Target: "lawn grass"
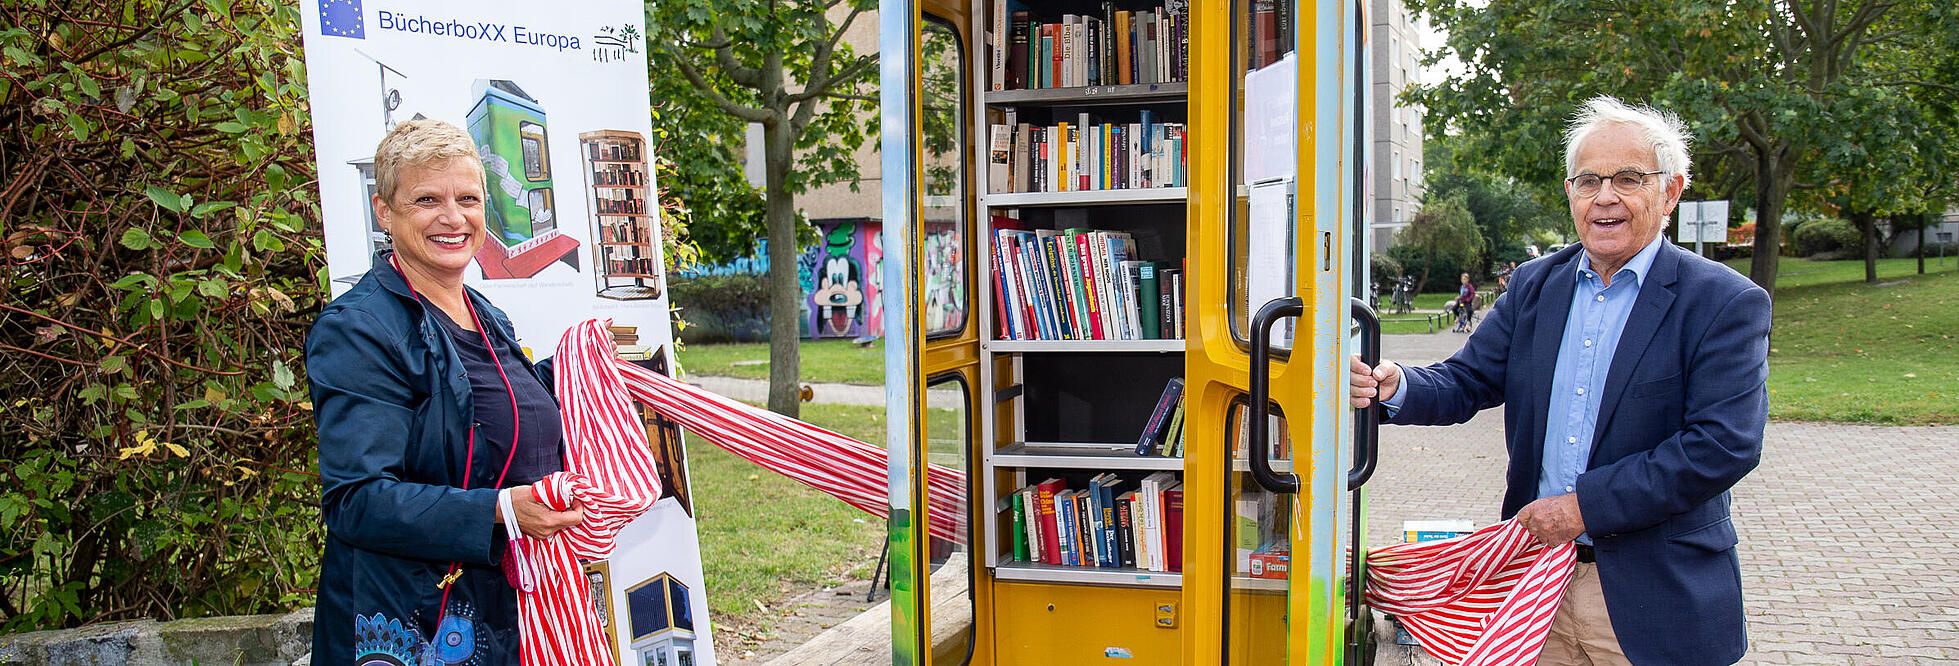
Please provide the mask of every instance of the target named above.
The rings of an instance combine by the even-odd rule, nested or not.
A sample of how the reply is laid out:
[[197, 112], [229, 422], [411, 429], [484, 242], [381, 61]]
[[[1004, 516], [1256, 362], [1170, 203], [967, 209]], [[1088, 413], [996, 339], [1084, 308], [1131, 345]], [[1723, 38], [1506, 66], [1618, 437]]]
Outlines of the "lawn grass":
[[[863, 347], [844, 339], [805, 340], [801, 343], [800, 376], [809, 381], [837, 382], [868, 385], [884, 384], [884, 351], [881, 338]], [[735, 377], [753, 379], [768, 379], [769, 344], [763, 343], [738, 343], [734, 344], [690, 344], [678, 353], [687, 374]]]
[[1769, 379], [1771, 419], [1902, 424], [1959, 424], [1959, 272], [1950, 261], [1943, 269], [1928, 261], [1927, 274], [1917, 276], [1914, 259], [1892, 259], [1879, 261], [1880, 286], [1864, 283], [1862, 261], [1811, 262], [1784, 258], [1779, 264], [1772, 330]]
[[[717, 624], [741, 631], [770, 631], [780, 602], [813, 589], [871, 578], [886, 532], [884, 521], [821, 492], [738, 457], [701, 438], [690, 438], [690, 471], [697, 509], [698, 529], [708, 594]], [[802, 420], [882, 448], [886, 431], [884, 407], [811, 403], [801, 406]], [[964, 448], [956, 411], [938, 409], [928, 410], [928, 454], [934, 462], [964, 467], [963, 462], [942, 452]]]

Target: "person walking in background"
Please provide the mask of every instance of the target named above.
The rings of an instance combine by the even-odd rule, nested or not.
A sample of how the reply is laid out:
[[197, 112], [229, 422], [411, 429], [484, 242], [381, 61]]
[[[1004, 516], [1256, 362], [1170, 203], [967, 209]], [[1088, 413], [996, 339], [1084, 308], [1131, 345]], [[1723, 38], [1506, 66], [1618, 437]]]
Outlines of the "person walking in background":
[[479, 153], [468, 135], [452, 124], [415, 119], [396, 126], [377, 146], [374, 215], [391, 242], [358, 284], [324, 308], [308, 335], [305, 355], [318, 431], [323, 520], [327, 527], [314, 626], [314, 665], [460, 663], [517, 666], [519, 643], [517, 598], [502, 569], [512, 528], [542, 540], [583, 521], [582, 510], [554, 511], [536, 499], [529, 485], [564, 468], [560, 406], [549, 392], [548, 367], [535, 367], [524, 357], [508, 318], [479, 293], [463, 285], [464, 272], [485, 239], [484, 177]]
[[1352, 405], [1386, 404], [1392, 424], [1460, 424], [1484, 409], [1503, 405], [1509, 462], [1501, 512], [1548, 546], [1577, 541], [1577, 564], [1557, 610], [1538, 664], [1729, 664], [1741, 659], [1747, 647], [1736, 532], [1730, 518], [1730, 489], [1759, 464], [1767, 409], [1768, 294], [1735, 271], [1668, 242], [1661, 232], [1690, 179], [1686, 128], [1673, 114], [1600, 96], [1585, 103], [1565, 135], [1566, 193], [1580, 243], [1519, 267], [1488, 318], [1453, 357], [1425, 368], [1351, 361], [1350, 392]]
[[1455, 319], [1455, 332], [1470, 332], [1470, 320], [1475, 308], [1476, 288], [1467, 272], [1461, 274], [1458, 295], [1450, 304], [1450, 309]]

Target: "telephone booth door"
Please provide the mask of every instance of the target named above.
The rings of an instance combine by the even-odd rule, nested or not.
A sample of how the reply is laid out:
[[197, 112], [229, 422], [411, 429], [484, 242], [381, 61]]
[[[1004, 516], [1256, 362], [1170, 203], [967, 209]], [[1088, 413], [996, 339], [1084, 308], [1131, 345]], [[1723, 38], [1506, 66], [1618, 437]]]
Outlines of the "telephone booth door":
[[[978, 436], [978, 321], [974, 312], [972, 166], [975, 156], [965, 120], [971, 84], [971, 24], [962, 4], [937, 0], [881, 3], [878, 10], [883, 96], [881, 143], [884, 193], [880, 280], [886, 353], [892, 519], [889, 525], [893, 664], [952, 666], [988, 662], [975, 613], [986, 593], [973, 559], [974, 443]], [[935, 523], [954, 525], [950, 534], [929, 529]], [[928, 465], [955, 472], [948, 475], [927, 474]]]
[[1191, 155], [1192, 302], [1198, 308], [1187, 349], [1187, 390], [1203, 426], [1189, 431], [1186, 488], [1220, 516], [1219, 529], [1193, 535], [1185, 580], [1186, 598], [1199, 622], [1186, 648], [1189, 662], [1272, 665], [1364, 663], [1372, 655], [1357, 589], [1363, 499], [1357, 489], [1371, 471], [1371, 444], [1355, 441], [1355, 416], [1346, 401], [1347, 356], [1360, 351], [1357, 320], [1373, 325], [1372, 313], [1352, 300], [1368, 261], [1360, 221], [1364, 210], [1364, 4], [1349, 0], [1192, 3], [1206, 20], [1193, 20], [1192, 145], [1207, 146]]

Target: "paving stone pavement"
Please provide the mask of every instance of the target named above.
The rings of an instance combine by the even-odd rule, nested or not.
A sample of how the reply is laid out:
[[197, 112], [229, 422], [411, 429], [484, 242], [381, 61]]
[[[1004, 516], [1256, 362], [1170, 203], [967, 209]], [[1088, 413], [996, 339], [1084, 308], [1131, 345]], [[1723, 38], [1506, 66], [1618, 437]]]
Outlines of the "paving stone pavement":
[[[1902, 664], [1959, 663], [1959, 552], [1952, 537], [1959, 513], [1959, 427], [1885, 427], [1839, 424], [1773, 422], [1766, 428], [1763, 461], [1733, 492], [1733, 517], [1741, 538], [1740, 555], [1751, 648], [1743, 664]], [[1501, 410], [1489, 410], [1466, 424], [1446, 427], [1383, 427], [1381, 465], [1370, 487], [1370, 542], [1391, 543], [1403, 519], [1471, 518], [1479, 527], [1497, 519], [1505, 460]], [[1383, 356], [1403, 363], [1426, 363], [1448, 356], [1466, 335], [1387, 336]]]
[[[1773, 422], [1767, 427], [1762, 465], [1735, 488], [1733, 510], [1738, 533], [1751, 647], [1742, 664], [1959, 664], [1959, 549], [1952, 538], [1959, 516], [1959, 427], [1885, 427], [1839, 424]], [[1482, 527], [1497, 519], [1505, 460], [1501, 410], [1490, 410], [1463, 424], [1445, 427], [1383, 427], [1381, 461], [1370, 487], [1369, 541], [1375, 545], [1398, 541], [1401, 520], [1467, 518]], [[871, 604], [861, 602], [866, 582], [856, 582], [851, 597], [839, 597], [834, 590], [812, 590], [774, 606], [785, 616], [765, 640], [745, 648], [761, 659], [787, 650]], [[1452, 354], [1467, 336], [1447, 333], [1385, 336], [1382, 350], [1388, 359], [1410, 364], [1434, 362]]]

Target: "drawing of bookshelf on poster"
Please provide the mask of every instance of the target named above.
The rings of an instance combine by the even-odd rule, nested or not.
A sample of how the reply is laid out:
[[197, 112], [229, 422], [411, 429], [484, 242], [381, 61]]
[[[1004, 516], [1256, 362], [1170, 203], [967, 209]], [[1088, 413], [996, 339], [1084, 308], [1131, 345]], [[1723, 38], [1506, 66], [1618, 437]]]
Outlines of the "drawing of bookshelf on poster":
[[653, 213], [650, 209], [650, 177], [644, 151], [645, 139], [635, 131], [599, 130], [579, 134], [585, 166], [584, 172], [591, 195], [589, 199], [594, 225], [593, 240], [596, 289], [599, 296], [617, 300], [657, 299], [662, 293]]
[[985, 558], [997, 581], [1176, 589], [1181, 585], [1183, 507], [1181, 425], [1187, 232], [1185, 152], [1187, 3], [1180, 0], [1002, 2], [977, 1], [974, 13], [988, 18], [985, 100], [973, 134], [988, 142], [983, 173], [982, 293], [982, 383], [1003, 409], [982, 410], [986, 493], [997, 500], [995, 528], [987, 531]]

